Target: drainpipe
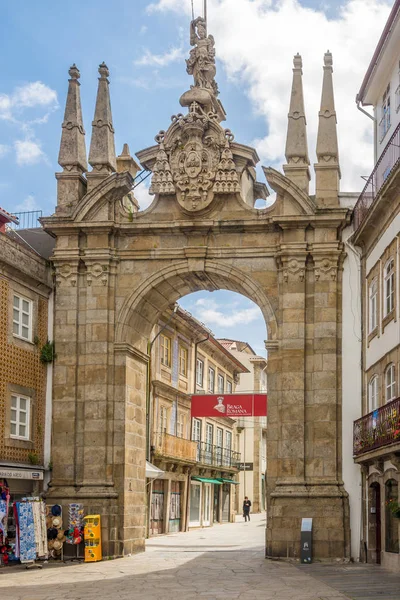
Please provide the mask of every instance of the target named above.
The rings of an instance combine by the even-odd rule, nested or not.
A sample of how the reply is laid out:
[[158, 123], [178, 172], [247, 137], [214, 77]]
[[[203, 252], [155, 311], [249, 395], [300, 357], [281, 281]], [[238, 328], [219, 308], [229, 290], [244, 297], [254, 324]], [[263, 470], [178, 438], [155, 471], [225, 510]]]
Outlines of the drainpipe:
[[[46, 394], [45, 407], [44, 449], [43, 459], [45, 471], [43, 487], [43, 491], [46, 491], [51, 477], [51, 472], [49, 468], [51, 461], [51, 445], [52, 423], [52, 400], [53, 378], [54, 361], [47, 364]], [[48, 340], [53, 341], [54, 337], [54, 291], [52, 291], [49, 296], [48, 301], [48, 327], [47, 336]]]

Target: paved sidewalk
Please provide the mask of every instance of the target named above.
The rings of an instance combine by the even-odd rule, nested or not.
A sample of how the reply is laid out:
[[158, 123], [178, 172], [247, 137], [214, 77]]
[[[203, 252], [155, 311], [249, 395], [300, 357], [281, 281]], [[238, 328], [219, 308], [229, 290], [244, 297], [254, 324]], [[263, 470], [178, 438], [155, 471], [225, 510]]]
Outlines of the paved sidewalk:
[[[312, 576], [306, 570], [287, 563], [264, 560], [265, 516], [252, 515], [252, 522], [221, 525], [208, 529], [195, 530], [185, 534], [174, 534], [149, 540], [146, 553], [118, 560], [91, 564], [71, 564], [65, 567], [45, 567], [41, 570], [24, 570], [0, 569], [0, 597], [9, 600], [188, 600], [196, 599], [211, 600], [348, 600], [349, 597], [331, 587], [328, 583]], [[385, 600], [385, 596], [381, 594], [380, 599]]]

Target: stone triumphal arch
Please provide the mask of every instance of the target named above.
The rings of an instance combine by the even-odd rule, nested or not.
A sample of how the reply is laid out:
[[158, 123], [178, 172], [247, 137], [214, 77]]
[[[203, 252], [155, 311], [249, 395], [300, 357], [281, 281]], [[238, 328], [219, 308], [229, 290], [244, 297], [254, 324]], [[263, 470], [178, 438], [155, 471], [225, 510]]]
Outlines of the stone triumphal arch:
[[191, 51], [186, 70], [195, 77], [192, 87], [179, 99], [184, 112], [173, 116], [169, 128], [156, 136], [156, 144], [136, 154], [144, 170], [151, 172], [152, 206], [140, 213], [134, 193], [139, 167], [126, 147], [116, 158], [107, 65], [100, 64], [98, 90], [88, 161], [92, 168], [88, 169], [80, 100], [79, 70], [71, 67], [59, 158], [57, 211], [43, 221], [45, 229], [57, 238], [53, 258], [56, 279], [55, 330], [57, 357], [54, 373], [52, 456], [53, 474], [48, 497], [60, 503], [82, 501], [88, 511], [102, 514], [104, 554], [120, 556], [145, 547], [145, 449], [147, 340], [159, 315], [181, 296], [199, 290], [226, 289], [239, 292], [260, 305], [268, 328], [268, 462], [267, 470], [268, 504], [267, 555], [277, 557], [298, 554], [301, 517], [314, 518], [314, 555], [320, 558], [349, 557], [349, 509], [341, 475], [341, 303], [343, 247], [340, 235], [349, 218], [348, 211], [340, 206], [338, 149], [332, 79], [332, 57], [328, 52], [324, 57], [322, 97], [318, 131], [315, 197], [309, 194], [310, 178], [302, 84], [302, 57], [295, 55], [284, 173], [264, 167], [265, 177], [277, 196], [274, 205], [258, 211], [254, 202], [268, 196], [267, 186], [257, 181], [255, 168], [259, 160], [255, 150], [236, 141], [232, 132], [220, 124], [226, 119], [215, 79], [214, 39], [207, 34], [205, 21], [201, 18], [191, 23]]

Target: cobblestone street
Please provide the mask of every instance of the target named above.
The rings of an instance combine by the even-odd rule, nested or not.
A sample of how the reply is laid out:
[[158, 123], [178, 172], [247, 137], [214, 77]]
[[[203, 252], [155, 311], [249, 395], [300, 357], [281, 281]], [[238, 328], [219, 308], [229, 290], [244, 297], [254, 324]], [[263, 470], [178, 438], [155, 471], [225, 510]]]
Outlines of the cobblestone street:
[[[146, 553], [119, 560], [92, 564], [45, 565], [44, 569], [26, 570], [20, 567], [0, 569], [1, 597], [10, 600], [126, 600], [134, 598], [145, 600], [189, 600], [197, 598], [208, 600], [228, 598], [244, 600], [338, 600], [347, 598], [392, 599], [400, 597], [394, 595], [400, 588], [400, 577], [383, 572], [376, 568], [353, 565], [328, 567], [325, 576], [324, 566], [298, 567], [285, 563], [265, 560], [263, 547], [265, 519], [262, 515], [253, 515], [250, 524], [241, 522], [192, 531], [188, 533], [155, 538], [149, 541]], [[373, 594], [372, 581], [379, 582], [379, 594]], [[349, 591], [356, 590], [357, 595], [347, 595]], [[388, 586], [388, 593], [384, 592], [385, 580]], [[346, 577], [350, 587], [346, 588]], [[341, 591], [330, 586], [337, 586]]]

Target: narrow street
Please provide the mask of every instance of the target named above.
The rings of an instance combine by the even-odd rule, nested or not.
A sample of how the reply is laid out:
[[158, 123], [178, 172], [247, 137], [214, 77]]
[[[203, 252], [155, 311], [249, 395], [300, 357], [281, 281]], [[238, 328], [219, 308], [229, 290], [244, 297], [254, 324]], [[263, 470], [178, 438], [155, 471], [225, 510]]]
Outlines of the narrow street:
[[[399, 598], [400, 576], [387, 573], [373, 566], [357, 565], [315, 565], [303, 567], [264, 559], [264, 536], [265, 518], [261, 515], [253, 515], [250, 524], [241, 522], [192, 531], [188, 533], [155, 538], [149, 541], [146, 553], [119, 560], [90, 564], [47, 565], [42, 570], [0, 569], [1, 597], [11, 600], [126, 600], [139, 598], [143, 600], [188, 600], [199, 598], [210, 600], [227, 598], [245, 600], [336, 600], [352, 598], [390, 600]], [[374, 588], [374, 581], [380, 590]]]

